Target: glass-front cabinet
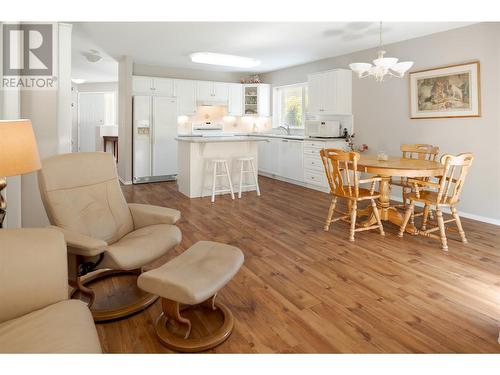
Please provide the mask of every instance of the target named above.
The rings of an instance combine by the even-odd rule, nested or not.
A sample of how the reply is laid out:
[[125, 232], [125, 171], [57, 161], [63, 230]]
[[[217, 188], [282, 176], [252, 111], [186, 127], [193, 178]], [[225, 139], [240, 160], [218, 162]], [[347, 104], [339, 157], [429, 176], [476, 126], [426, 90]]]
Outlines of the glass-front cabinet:
[[264, 84], [243, 84], [243, 93], [244, 97], [243, 104], [243, 116], [270, 116], [270, 85]]
[[244, 114], [247, 115], [257, 115], [258, 113], [258, 87], [259, 86], [256, 85], [252, 86], [245, 86], [244, 89]]

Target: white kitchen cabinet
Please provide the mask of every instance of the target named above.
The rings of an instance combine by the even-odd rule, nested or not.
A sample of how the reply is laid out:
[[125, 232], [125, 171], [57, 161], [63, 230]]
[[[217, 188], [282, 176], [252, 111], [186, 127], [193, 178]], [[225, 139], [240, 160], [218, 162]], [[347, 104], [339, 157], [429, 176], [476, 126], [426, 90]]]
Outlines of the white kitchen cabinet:
[[178, 115], [183, 115], [187, 116], [195, 114], [197, 109], [197, 82], [190, 80], [175, 80], [174, 85], [174, 95], [177, 99]]
[[281, 139], [273, 138], [267, 138], [265, 142], [259, 142], [258, 167], [259, 172], [261, 172], [272, 175], [279, 175], [280, 169], [280, 153]]
[[269, 165], [270, 161], [269, 152], [270, 148], [269, 147], [269, 140], [265, 140], [267, 141], [259, 142], [258, 145], [258, 171], [261, 172], [269, 173]]
[[137, 95], [142, 94], [155, 95], [171, 97], [174, 96], [174, 80], [169, 78], [157, 78], [142, 76], [132, 76], [132, 89], [133, 93]]
[[267, 142], [260, 142], [259, 147], [258, 168], [260, 172], [282, 178], [299, 182], [303, 181], [304, 174], [303, 163], [303, 141], [277, 138], [267, 138]]
[[323, 93], [324, 87], [322, 83], [322, 74], [313, 74], [308, 76], [308, 108], [307, 106], [308, 113], [315, 114], [320, 113], [323, 107], [324, 91]]
[[196, 84], [196, 96], [198, 101], [212, 101], [213, 99], [213, 83], [208, 81], [197, 81]]
[[135, 93], [141, 93], [146, 94], [144, 93], [150, 94], [153, 90], [151, 89], [155, 86], [153, 86], [153, 79], [150, 77], [137, 76], [133, 76], [132, 79], [132, 91]]
[[270, 142], [269, 143], [269, 171], [274, 175], [278, 175], [280, 170], [281, 160], [281, 139], [271, 138]]
[[285, 139], [281, 139], [280, 150], [279, 149], [280, 154], [279, 161], [280, 166], [279, 171], [279, 176], [284, 178], [301, 182], [304, 178], [303, 159], [303, 141]]
[[243, 112], [245, 116], [255, 116], [266, 117], [270, 116], [270, 84], [244, 84], [243, 87], [243, 99], [244, 97], [243, 106]]
[[227, 102], [228, 100], [229, 85], [228, 83], [220, 82], [213, 82], [213, 100], [219, 102]]
[[308, 114], [319, 115], [347, 115], [352, 113], [352, 71], [344, 69], [337, 69], [328, 71], [315, 73], [308, 75], [308, 93], [309, 97], [308, 110]]
[[324, 170], [322, 159], [321, 161], [320, 151], [327, 148], [346, 149], [348, 144], [343, 140], [329, 140], [325, 141], [315, 140], [305, 140], [303, 149], [304, 163], [303, 172], [304, 174], [303, 181], [308, 185], [322, 191], [329, 191], [328, 182]]
[[243, 116], [243, 85], [236, 83], [232, 84], [228, 84], [228, 115], [233, 116]]
[[201, 81], [197, 81], [197, 100], [203, 102], [228, 102], [228, 92], [229, 84], [221, 82]]
[[154, 78], [153, 81], [153, 90], [155, 94], [168, 97], [173, 97], [174, 95], [174, 80], [169, 78]]

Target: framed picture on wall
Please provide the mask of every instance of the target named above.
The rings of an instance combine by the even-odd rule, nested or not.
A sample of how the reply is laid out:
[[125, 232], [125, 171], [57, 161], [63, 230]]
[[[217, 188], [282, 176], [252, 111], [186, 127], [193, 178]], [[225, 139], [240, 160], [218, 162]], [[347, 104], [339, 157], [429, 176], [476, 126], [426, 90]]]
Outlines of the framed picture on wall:
[[442, 67], [412, 72], [409, 73], [410, 85], [410, 119], [445, 118], [476, 117], [481, 117], [480, 84], [480, 65], [479, 61], [469, 63]]

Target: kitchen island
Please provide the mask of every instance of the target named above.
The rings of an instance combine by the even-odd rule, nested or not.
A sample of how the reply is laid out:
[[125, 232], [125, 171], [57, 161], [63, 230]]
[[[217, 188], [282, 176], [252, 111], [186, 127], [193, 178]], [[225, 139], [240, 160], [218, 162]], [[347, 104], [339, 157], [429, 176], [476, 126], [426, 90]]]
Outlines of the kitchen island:
[[[255, 168], [257, 168], [258, 162], [258, 142], [267, 142], [265, 138], [250, 136], [223, 136], [219, 137], [215, 136], [210, 137], [194, 136], [179, 136], [175, 138], [178, 143], [178, 171], [177, 180], [179, 191], [190, 198], [202, 197], [211, 195], [212, 183], [212, 175], [213, 167], [211, 163], [211, 159], [225, 159], [228, 161], [232, 182], [235, 189], [239, 186], [239, 164], [236, 158], [253, 156]], [[243, 191], [255, 190], [255, 188], [244, 188]], [[219, 178], [220, 182], [227, 184], [224, 178]], [[250, 181], [244, 181], [244, 185], [252, 183]]]

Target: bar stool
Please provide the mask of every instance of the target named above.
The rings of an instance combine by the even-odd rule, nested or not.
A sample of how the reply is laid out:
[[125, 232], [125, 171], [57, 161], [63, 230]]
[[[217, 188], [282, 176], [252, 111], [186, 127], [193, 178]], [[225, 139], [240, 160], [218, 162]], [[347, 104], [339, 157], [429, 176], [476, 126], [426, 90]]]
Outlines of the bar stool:
[[[212, 193], [211, 198], [211, 202], [214, 203], [215, 201], [215, 194], [220, 193], [231, 192], [231, 197], [234, 201], [234, 192], [229, 170], [228, 164], [226, 159], [212, 159], [211, 162], [213, 165]], [[222, 185], [217, 190], [217, 177], [226, 177], [229, 184], [229, 188]], [[217, 174], [219, 165], [222, 169], [221, 174]]]
[[[257, 176], [254, 164], [254, 157], [241, 157], [236, 160], [240, 163], [240, 174], [239, 187], [238, 198], [241, 198], [242, 188], [251, 187], [255, 187], [258, 196], [260, 196], [260, 191], [258, 181], [258, 176]], [[243, 185], [244, 178], [243, 178], [245, 174], [252, 174], [255, 184], [247, 185]], [[249, 169], [245, 169], [245, 167], [248, 168]]]

